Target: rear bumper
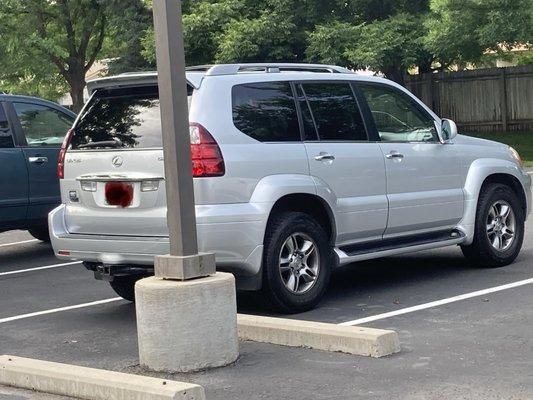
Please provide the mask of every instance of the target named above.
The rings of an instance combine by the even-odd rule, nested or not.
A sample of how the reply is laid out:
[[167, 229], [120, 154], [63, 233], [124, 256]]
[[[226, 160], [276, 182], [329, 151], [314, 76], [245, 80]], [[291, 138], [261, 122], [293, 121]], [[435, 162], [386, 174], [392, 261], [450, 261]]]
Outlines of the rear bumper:
[[[234, 212], [229, 214], [227, 204], [220, 209], [216, 206], [197, 206], [197, 214], [201, 215], [197, 224], [199, 251], [215, 253], [217, 265], [217, 269], [234, 273], [238, 277], [247, 278], [260, 277], [263, 248], [264, 232], [271, 204], [236, 204]], [[167, 254], [169, 250], [169, 242], [168, 237], [151, 237], [96, 235], [73, 234], [68, 232], [65, 221], [65, 205], [60, 205], [49, 214], [49, 224], [51, 241], [56, 255], [59, 259], [75, 260], [106, 265], [130, 265], [145, 266], [152, 269], [155, 255]], [[252, 208], [257, 217], [243, 221], [237, 221], [238, 217], [243, 207], [247, 207], [248, 217]]]

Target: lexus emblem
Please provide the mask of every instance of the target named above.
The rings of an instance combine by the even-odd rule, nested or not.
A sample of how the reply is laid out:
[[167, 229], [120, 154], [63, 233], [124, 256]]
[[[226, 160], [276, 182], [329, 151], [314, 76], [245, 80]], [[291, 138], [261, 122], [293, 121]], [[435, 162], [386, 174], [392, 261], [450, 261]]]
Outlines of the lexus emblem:
[[123, 164], [123, 158], [119, 156], [115, 156], [112, 160], [112, 165], [117, 168], [121, 167]]

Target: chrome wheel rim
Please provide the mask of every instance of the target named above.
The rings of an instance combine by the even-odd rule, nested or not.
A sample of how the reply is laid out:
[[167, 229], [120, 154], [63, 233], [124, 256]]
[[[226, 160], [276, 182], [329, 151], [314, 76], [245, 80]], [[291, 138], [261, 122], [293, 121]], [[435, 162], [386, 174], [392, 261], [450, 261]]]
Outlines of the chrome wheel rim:
[[515, 238], [516, 218], [513, 210], [509, 203], [502, 200], [497, 201], [490, 207], [487, 218], [486, 227], [487, 236], [492, 247], [499, 252], [503, 252], [511, 247]]
[[318, 249], [314, 240], [304, 233], [294, 233], [288, 237], [281, 247], [279, 258], [279, 271], [283, 282], [285, 286], [291, 293], [298, 294], [303, 294], [309, 291], [316, 283], [320, 270], [320, 259]]

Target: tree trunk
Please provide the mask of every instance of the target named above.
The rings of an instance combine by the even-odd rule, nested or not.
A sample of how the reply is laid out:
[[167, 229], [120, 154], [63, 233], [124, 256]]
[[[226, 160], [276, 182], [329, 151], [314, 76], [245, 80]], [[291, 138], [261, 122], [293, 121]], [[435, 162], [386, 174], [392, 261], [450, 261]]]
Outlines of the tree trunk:
[[79, 113], [83, 107], [84, 103], [84, 91], [86, 84], [84, 75], [83, 77], [78, 77], [72, 80], [71, 79], [70, 87], [71, 85], [70, 93], [73, 104], [72, 109], [75, 113]]
[[421, 74], [432, 72], [432, 60], [430, 59], [423, 59], [419, 64], [418, 69], [419, 69], [418, 73]]
[[385, 77], [403, 86], [404, 86], [405, 82], [405, 73], [402, 67], [395, 68], [393, 67], [387, 69], [383, 71], [385, 75]]

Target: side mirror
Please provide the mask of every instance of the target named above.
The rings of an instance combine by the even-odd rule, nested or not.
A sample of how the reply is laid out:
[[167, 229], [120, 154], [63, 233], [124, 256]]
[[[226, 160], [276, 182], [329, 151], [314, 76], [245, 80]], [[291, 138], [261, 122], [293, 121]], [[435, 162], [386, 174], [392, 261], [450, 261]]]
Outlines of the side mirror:
[[458, 132], [457, 126], [455, 122], [449, 119], [442, 119], [441, 132], [441, 141], [444, 143], [450, 142], [452, 140], [457, 136]]

